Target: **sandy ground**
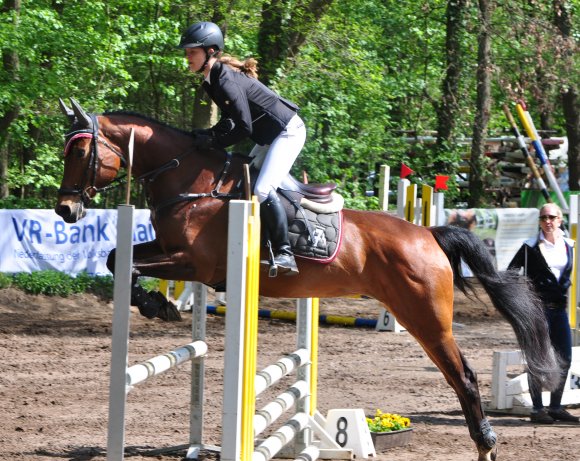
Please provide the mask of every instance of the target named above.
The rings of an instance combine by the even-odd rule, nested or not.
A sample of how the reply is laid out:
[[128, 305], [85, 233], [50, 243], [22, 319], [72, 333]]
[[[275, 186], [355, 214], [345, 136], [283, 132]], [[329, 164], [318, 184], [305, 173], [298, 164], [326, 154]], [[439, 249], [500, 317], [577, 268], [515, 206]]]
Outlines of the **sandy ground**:
[[[104, 461], [106, 444], [112, 305], [91, 296], [75, 296], [66, 299], [27, 295], [13, 289], [0, 290], [0, 351], [3, 367], [0, 377], [0, 460], [48, 460]], [[368, 415], [378, 409], [410, 417], [415, 431], [411, 444], [378, 454], [376, 460], [398, 460], [467, 461], [476, 459], [474, 446], [470, 439], [455, 395], [423, 351], [408, 333], [377, 332], [367, 328], [321, 326], [318, 407], [322, 415], [332, 408], [363, 408]], [[187, 443], [188, 437], [189, 366], [185, 365], [138, 387], [129, 394], [126, 432], [127, 458], [137, 460], [173, 460], [182, 458], [184, 452], [173, 455], [149, 455], [148, 450]], [[580, 460], [580, 426], [560, 424], [536, 427], [523, 417], [490, 414], [490, 419], [499, 437], [499, 460]], [[506, 323], [487, 305], [467, 301], [460, 297], [456, 303], [456, 337], [465, 355], [478, 372], [481, 392], [485, 401], [490, 399], [492, 351], [516, 349], [514, 337]], [[205, 443], [220, 445], [224, 330], [224, 318], [209, 315], [207, 326], [209, 354], [206, 361]], [[147, 320], [136, 314], [131, 320], [130, 364], [137, 363], [190, 342], [190, 314], [185, 314], [182, 324], [170, 324]], [[295, 328], [293, 324], [275, 320], [260, 320], [259, 369], [295, 348]], [[334, 299], [321, 302], [321, 313], [362, 317], [375, 317], [379, 306], [372, 300]], [[263, 299], [261, 308], [292, 308], [292, 302]], [[212, 454], [203, 453], [204, 457], [215, 458]]]

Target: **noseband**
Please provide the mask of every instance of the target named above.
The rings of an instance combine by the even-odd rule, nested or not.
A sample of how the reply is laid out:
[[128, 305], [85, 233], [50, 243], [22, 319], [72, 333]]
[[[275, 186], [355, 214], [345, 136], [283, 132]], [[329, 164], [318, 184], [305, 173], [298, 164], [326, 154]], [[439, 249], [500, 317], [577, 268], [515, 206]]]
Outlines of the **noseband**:
[[123, 178], [117, 178], [110, 184], [102, 188], [96, 188], [96, 179], [99, 159], [98, 148], [99, 143], [106, 147], [119, 157], [123, 166], [126, 166], [126, 161], [122, 153], [105, 140], [99, 137], [99, 127], [97, 117], [93, 114], [88, 114], [92, 121], [91, 126], [84, 129], [75, 130], [71, 131], [65, 135], [65, 143], [64, 156], [67, 156], [74, 142], [81, 138], [91, 138], [89, 164], [87, 169], [84, 174], [80, 187], [76, 188], [58, 188], [58, 195], [78, 195], [85, 206], [89, 205], [92, 195], [108, 190], [116, 186], [115, 182], [119, 182]]

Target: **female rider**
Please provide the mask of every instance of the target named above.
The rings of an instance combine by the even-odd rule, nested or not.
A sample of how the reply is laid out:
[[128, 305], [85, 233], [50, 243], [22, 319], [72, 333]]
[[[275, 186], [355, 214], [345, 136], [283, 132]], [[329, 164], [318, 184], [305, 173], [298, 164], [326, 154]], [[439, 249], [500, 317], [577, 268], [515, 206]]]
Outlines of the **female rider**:
[[216, 24], [209, 22], [199, 22], [190, 26], [182, 35], [179, 47], [184, 48], [190, 71], [204, 74], [203, 88], [221, 111], [220, 121], [209, 130], [195, 130], [197, 145], [201, 148], [217, 147], [226, 148], [248, 137], [257, 143], [249, 155], [263, 160], [254, 190], [260, 204], [261, 216], [271, 243], [273, 255], [273, 265], [277, 267], [279, 273], [297, 274], [298, 270], [288, 237], [288, 225], [285, 212], [276, 192], [282, 181], [286, 177], [305, 142], [306, 130], [303, 122], [297, 114], [298, 106], [282, 98], [263, 84], [257, 79], [256, 62], [253, 58], [243, 61], [221, 56], [224, 46], [223, 34]]

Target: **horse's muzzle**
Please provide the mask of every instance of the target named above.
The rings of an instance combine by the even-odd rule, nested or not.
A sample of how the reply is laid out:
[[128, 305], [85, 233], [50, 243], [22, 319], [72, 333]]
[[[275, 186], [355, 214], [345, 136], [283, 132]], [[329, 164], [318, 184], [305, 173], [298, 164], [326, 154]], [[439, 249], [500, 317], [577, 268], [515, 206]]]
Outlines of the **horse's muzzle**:
[[83, 206], [82, 202], [70, 202], [68, 203], [60, 203], [55, 207], [55, 211], [58, 215], [62, 217], [64, 221], [70, 224], [75, 223], [86, 216], [86, 211]]

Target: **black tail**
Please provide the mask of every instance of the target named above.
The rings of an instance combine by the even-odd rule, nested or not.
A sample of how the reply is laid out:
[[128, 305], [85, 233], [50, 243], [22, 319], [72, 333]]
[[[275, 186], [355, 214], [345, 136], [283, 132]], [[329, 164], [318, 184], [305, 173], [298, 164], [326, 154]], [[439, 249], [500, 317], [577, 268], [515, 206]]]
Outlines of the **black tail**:
[[530, 373], [541, 378], [546, 388], [552, 389], [558, 384], [560, 367], [549, 338], [548, 328], [541, 302], [529, 284], [520, 278], [517, 273], [510, 271], [500, 273], [496, 269], [490, 252], [481, 240], [468, 230], [454, 226], [439, 226], [430, 229], [434, 237], [449, 259], [453, 270], [455, 286], [468, 296], [476, 295], [472, 283], [461, 274], [461, 259], [467, 264], [486, 291], [495, 307], [512, 326]]

